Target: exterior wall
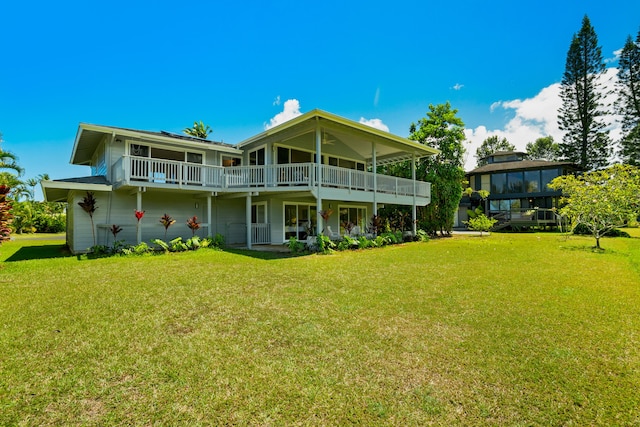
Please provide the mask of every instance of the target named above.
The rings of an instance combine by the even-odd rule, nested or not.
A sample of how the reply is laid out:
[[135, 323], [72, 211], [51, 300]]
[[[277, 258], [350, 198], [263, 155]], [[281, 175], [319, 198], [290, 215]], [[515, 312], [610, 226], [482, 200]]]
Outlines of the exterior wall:
[[213, 225], [212, 230], [212, 234], [221, 233], [225, 238], [225, 244], [246, 244], [246, 226], [245, 222], [246, 214], [246, 197], [232, 198], [217, 197], [212, 200], [212, 219]]
[[[68, 239], [70, 250], [75, 253], [88, 251], [94, 244], [93, 235], [91, 227], [91, 218], [78, 204], [86, 196], [86, 192], [76, 191], [70, 192], [69, 201], [67, 212], [71, 217], [71, 221], [69, 223], [71, 231], [71, 236], [68, 235]], [[109, 197], [109, 193], [99, 192], [95, 192], [94, 196], [97, 202], [96, 205], [98, 208], [93, 215], [93, 221], [95, 225], [105, 222], [107, 217], [108, 209], [106, 208]], [[105, 244], [100, 242], [99, 233], [96, 229], [96, 244]]]

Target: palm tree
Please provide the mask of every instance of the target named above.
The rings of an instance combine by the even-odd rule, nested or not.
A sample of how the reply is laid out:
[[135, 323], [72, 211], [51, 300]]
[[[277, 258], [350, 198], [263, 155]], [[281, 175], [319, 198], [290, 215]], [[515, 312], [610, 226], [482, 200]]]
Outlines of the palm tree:
[[194, 122], [193, 128], [186, 128], [182, 131], [188, 135], [203, 139], [207, 139], [208, 135], [213, 132], [209, 125], [205, 125], [202, 121], [198, 122]]
[[25, 181], [25, 184], [31, 188], [30, 193], [30, 198], [33, 200], [35, 197], [35, 187], [39, 184], [39, 180], [36, 178], [30, 178]]
[[9, 151], [4, 151], [0, 146], [0, 169], [9, 169], [13, 170], [18, 173], [18, 176], [22, 174], [24, 170], [17, 163], [17, 156]]

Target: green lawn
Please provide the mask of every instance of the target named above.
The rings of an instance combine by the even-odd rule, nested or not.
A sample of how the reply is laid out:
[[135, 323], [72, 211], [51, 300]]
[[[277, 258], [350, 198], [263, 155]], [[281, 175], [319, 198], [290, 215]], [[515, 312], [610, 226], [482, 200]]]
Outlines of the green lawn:
[[640, 425], [640, 234], [634, 229], [634, 239], [603, 239], [604, 254], [592, 252], [593, 239], [546, 234], [494, 234], [489, 237], [461, 237], [325, 256], [280, 257], [274, 254], [206, 250], [158, 256], [92, 259], [79, 259], [60, 251], [62, 241], [21, 239], [0, 246], [0, 300], [0, 425], [351, 425]]

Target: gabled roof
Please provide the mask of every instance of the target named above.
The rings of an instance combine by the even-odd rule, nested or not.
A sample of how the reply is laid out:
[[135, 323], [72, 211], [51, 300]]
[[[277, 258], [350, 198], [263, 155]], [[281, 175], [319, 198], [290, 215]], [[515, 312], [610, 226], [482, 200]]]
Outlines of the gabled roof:
[[315, 130], [320, 129], [329, 132], [338, 140], [346, 140], [343, 144], [351, 153], [356, 154], [368, 162], [372, 162], [372, 143], [376, 142], [376, 163], [380, 165], [404, 161], [438, 154], [438, 150], [423, 144], [324, 111], [315, 109], [272, 128], [239, 143], [237, 148], [243, 148], [252, 144], [258, 144], [269, 139], [274, 142], [297, 139], [301, 144], [305, 144], [315, 150]]
[[80, 165], [89, 164], [95, 151], [105, 135], [111, 135], [115, 140], [118, 136], [132, 138], [152, 142], [169, 143], [178, 144], [185, 147], [200, 149], [216, 150], [237, 155], [242, 153], [232, 145], [174, 133], [165, 131], [158, 132], [132, 129], [110, 126], [97, 125], [85, 123], [80, 123], [74, 144], [71, 157], [71, 163]]

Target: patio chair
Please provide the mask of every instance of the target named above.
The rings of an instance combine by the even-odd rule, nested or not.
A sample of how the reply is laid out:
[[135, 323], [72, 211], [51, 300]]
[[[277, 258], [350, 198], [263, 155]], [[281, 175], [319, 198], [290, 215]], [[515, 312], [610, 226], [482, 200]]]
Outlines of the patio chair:
[[356, 225], [356, 226], [353, 227], [350, 233], [350, 236], [353, 237], [358, 237], [361, 235], [361, 231], [360, 227]]
[[340, 239], [340, 234], [332, 231], [330, 226], [326, 226], [325, 228], [326, 234], [329, 238], [333, 240], [337, 240]]

